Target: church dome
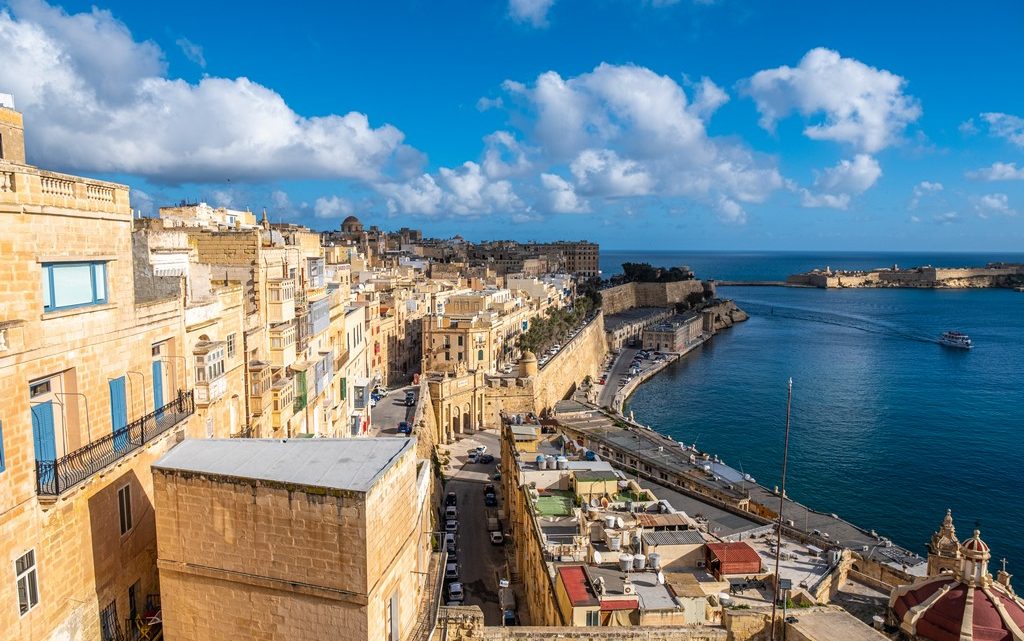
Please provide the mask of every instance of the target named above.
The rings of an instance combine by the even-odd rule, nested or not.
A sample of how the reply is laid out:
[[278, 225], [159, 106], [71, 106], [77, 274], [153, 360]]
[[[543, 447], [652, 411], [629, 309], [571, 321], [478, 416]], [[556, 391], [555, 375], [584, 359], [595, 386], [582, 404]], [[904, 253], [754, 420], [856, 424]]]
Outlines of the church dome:
[[351, 215], [342, 220], [341, 229], [343, 233], [361, 233], [363, 230], [363, 225], [357, 217]]
[[973, 536], [960, 545], [959, 571], [927, 577], [909, 585], [900, 586], [894, 590], [890, 600], [891, 619], [905, 637], [917, 641], [1024, 641], [1024, 603], [1015, 594], [1009, 584], [1009, 576], [1004, 570], [996, 581], [988, 574], [988, 562], [991, 557], [990, 549], [975, 529]]
[[358, 218], [352, 215], [350, 215], [343, 220], [343, 224], [359, 223], [360, 222]]

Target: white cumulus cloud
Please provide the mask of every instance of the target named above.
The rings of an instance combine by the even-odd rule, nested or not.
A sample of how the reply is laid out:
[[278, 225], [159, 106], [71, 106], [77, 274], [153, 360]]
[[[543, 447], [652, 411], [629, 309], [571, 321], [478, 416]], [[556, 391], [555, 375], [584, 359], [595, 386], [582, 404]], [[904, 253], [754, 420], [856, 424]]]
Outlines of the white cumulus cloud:
[[979, 216], [986, 219], [990, 214], [998, 214], [1012, 216], [1017, 213], [1010, 205], [1008, 195], [1001, 193], [985, 194], [975, 201], [975, 208]]
[[908, 207], [911, 210], [917, 209], [922, 199], [928, 194], [943, 191], [944, 187], [941, 183], [927, 181], [923, 181], [914, 187], [912, 197]]
[[548, 12], [554, 3], [554, 0], [509, 0], [509, 13], [513, 19], [519, 22], [528, 23], [535, 27], [543, 27], [548, 25], [547, 16]]
[[441, 167], [436, 174], [423, 174], [409, 181], [377, 184], [376, 188], [386, 199], [390, 211], [431, 216], [444, 215], [470, 216], [500, 212], [525, 212], [528, 208], [519, 197], [508, 180], [493, 180], [486, 175], [478, 163], [468, 161], [455, 168]]
[[166, 68], [162, 51], [152, 42], [137, 42], [125, 25], [103, 10], [72, 14], [38, 0], [16, 0], [9, 9], [0, 9], [0, 85], [13, 93], [31, 125], [28, 139], [30, 159], [42, 165], [77, 171], [126, 172], [169, 183], [280, 178], [351, 178], [376, 181], [389, 167], [418, 156], [403, 144], [404, 134], [392, 125], [372, 126], [367, 115], [354, 111], [341, 115], [303, 117], [292, 110], [277, 92], [245, 78], [207, 77], [195, 84], [165, 76]]
[[968, 172], [967, 175], [970, 178], [991, 181], [1024, 180], [1024, 167], [1018, 168], [1014, 162], [994, 162], [991, 166]]
[[314, 213], [317, 218], [336, 218], [351, 215], [355, 213], [355, 206], [351, 201], [345, 198], [334, 195], [327, 197], [320, 197], [315, 200], [313, 207]]
[[883, 173], [876, 159], [866, 154], [858, 154], [851, 160], [841, 160], [836, 166], [826, 169], [818, 174], [814, 182], [815, 192], [805, 189], [800, 189], [801, 203], [804, 207], [825, 207], [837, 209], [847, 209], [853, 196], [859, 195], [872, 187]]
[[589, 211], [589, 204], [578, 196], [573, 185], [568, 181], [560, 176], [548, 173], [542, 173], [540, 177], [542, 185], [546, 191], [546, 206], [554, 213], [580, 213]]
[[989, 131], [993, 135], [1004, 139], [1019, 147], [1024, 147], [1024, 118], [1011, 114], [989, 112], [981, 114], [982, 119], [989, 125]]
[[809, 120], [804, 132], [809, 138], [847, 143], [865, 152], [874, 153], [895, 143], [909, 124], [917, 120], [922, 112], [916, 99], [904, 93], [905, 79], [886, 70], [875, 68], [826, 48], [817, 48], [807, 52], [796, 67], [783, 66], [758, 72], [744, 83], [744, 89], [755, 101], [761, 116], [761, 126], [772, 131], [776, 122], [795, 111]]

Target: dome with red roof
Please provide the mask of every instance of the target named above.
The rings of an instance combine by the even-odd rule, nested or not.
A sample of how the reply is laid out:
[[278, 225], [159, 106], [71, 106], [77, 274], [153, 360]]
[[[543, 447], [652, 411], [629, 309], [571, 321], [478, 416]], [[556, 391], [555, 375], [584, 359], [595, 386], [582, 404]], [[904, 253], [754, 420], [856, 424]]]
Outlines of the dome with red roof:
[[1024, 601], [1017, 597], [1010, 586], [1009, 575], [1003, 570], [995, 581], [988, 573], [988, 565], [991, 555], [989, 547], [980, 537], [980, 532], [975, 530], [973, 536], [962, 543], [959, 569], [954, 573], [945, 572], [896, 588], [890, 599], [890, 621], [897, 626], [904, 637], [917, 641], [1024, 641]]

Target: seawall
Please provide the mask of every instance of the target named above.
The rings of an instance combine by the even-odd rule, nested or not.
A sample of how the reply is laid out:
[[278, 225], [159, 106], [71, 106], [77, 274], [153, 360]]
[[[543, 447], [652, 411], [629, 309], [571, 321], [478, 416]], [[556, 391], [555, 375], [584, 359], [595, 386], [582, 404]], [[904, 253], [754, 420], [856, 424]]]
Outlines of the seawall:
[[704, 293], [705, 283], [699, 280], [687, 280], [667, 283], [628, 283], [601, 290], [602, 302], [602, 309], [605, 314], [615, 314], [625, 310], [640, 307], [672, 307], [677, 303], [684, 302], [689, 294], [696, 292]]

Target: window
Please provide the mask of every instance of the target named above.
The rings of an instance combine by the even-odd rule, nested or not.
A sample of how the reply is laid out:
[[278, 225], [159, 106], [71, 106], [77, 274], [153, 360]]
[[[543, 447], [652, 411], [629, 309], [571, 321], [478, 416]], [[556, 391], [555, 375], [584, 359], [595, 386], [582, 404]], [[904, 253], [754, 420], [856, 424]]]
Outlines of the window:
[[235, 346], [236, 334], [232, 333], [227, 336], [227, 356], [232, 358], [235, 354]]
[[120, 636], [118, 628], [116, 608], [116, 600], [110, 602], [100, 613], [101, 635], [102, 641], [116, 641]]
[[107, 271], [105, 262], [86, 262], [84, 263], [46, 263], [42, 265], [42, 287], [44, 306], [44, 311], [48, 311], [107, 303]]
[[39, 381], [30, 384], [30, 398], [36, 398], [48, 394], [51, 390], [51, 382], [48, 378], [47, 380]]
[[16, 580], [20, 614], [24, 615], [38, 604], [38, 586], [34, 550], [30, 550], [15, 561]]
[[477, 357], [477, 361], [482, 361], [484, 358], [484, 351], [482, 350], [478, 350]]
[[600, 611], [586, 611], [586, 626], [600, 626]]
[[137, 581], [129, 587], [128, 593], [129, 617], [134, 622], [138, 613], [138, 603], [137, 601], [140, 590], [140, 582]]
[[131, 497], [131, 490], [130, 485], [125, 485], [118, 490], [118, 499], [120, 523], [120, 534], [123, 535], [127, 533], [131, 530], [132, 526]]
[[462, 337], [461, 335], [457, 337], [457, 342], [458, 346], [463, 346], [463, 335]]

